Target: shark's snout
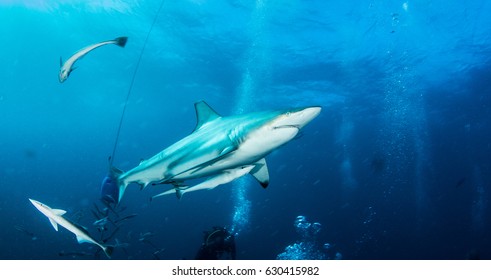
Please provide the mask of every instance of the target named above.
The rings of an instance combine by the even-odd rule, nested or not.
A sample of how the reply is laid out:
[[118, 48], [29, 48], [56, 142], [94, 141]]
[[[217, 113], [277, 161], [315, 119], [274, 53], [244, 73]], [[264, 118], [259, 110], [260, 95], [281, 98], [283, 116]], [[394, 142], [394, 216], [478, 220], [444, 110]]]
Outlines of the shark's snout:
[[29, 200], [38, 210], [42, 212], [42, 211], [44, 207], [43, 207], [44, 205], [40, 202], [33, 199], [29, 199]]
[[300, 109], [297, 110], [293, 112], [287, 113], [287, 117], [284, 121], [285, 123], [284, 125], [294, 126], [300, 129], [306, 125], [316, 117], [318, 116], [321, 110], [321, 107], [317, 106], [312, 106], [314, 107], [308, 107]]
[[320, 114], [321, 110], [321, 108], [320, 106], [317, 106], [313, 107], [309, 107], [303, 110], [302, 112], [304, 121], [304, 125], [305, 125], [311, 121]]
[[68, 78], [64, 73], [65, 72], [60, 71], [59, 76], [58, 74], [59, 82], [62, 83]]

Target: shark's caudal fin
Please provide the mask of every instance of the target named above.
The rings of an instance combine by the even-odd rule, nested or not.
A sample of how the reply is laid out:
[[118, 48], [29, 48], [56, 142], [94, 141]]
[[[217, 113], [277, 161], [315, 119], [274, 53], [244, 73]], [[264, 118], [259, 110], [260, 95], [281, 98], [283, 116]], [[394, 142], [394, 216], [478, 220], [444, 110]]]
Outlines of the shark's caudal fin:
[[103, 246], [103, 250], [107, 257], [110, 258], [111, 258], [112, 252], [113, 254], [114, 246], [108, 245], [104, 247]]
[[110, 164], [109, 165], [109, 169], [108, 173], [103, 180], [101, 185], [101, 189], [100, 196], [102, 201], [111, 204], [117, 204], [119, 198], [120, 188], [118, 182], [118, 177], [124, 172], [111, 165], [111, 156], [109, 159]]
[[111, 166], [110, 169], [110, 174], [115, 180], [118, 190], [118, 198], [117, 202], [118, 204], [121, 200], [123, 196], [126, 189], [127, 185], [124, 181], [119, 178], [121, 174], [125, 173], [121, 170], [113, 166]]
[[128, 37], [119, 37], [113, 40], [117, 43], [115, 44], [121, 47], [125, 47], [126, 43], [127, 43]]

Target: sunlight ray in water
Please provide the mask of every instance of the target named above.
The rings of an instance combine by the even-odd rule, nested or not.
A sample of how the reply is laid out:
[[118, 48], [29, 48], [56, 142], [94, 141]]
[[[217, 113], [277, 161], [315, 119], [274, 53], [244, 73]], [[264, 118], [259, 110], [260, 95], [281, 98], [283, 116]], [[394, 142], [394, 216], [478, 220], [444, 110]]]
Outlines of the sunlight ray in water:
[[[263, 0], [257, 0], [254, 12], [251, 18], [250, 27], [250, 36], [252, 36], [252, 42], [244, 60], [242, 83], [238, 88], [237, 97], [237, 101], [235, 109], [235, 113], [241, 113], [250, 112], [256, 104], [253, 104], [259, 89], [258, 86], [259, 80], [265, 79], [265, 74], [267, 75], [270, 62], [268, 62], [267, 49], [264, 47], [267, 43], [267, 39], [263, 31], [264, 23], [267, 11]], [[239, 234], [247, 226], [249, 222], [251, 202], [247, 198], [247, 190], [249, 183], [243, 177], [234, 183], [234, 210], [231, 229], [234, 234]], [[256, 48], [259, 44], [263, 47], [261, 49]]]

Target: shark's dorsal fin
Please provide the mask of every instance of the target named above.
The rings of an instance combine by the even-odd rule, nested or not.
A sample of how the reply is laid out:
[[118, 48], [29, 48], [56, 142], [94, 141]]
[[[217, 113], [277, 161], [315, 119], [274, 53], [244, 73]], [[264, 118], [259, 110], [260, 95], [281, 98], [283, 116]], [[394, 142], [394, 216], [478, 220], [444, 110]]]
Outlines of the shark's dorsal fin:
[[269, 184], [269, 173], [265, 159], [266, 158], [262, 158], [262, 159], [255, 163], [255, 167], [251, 170], [250, 174], [260, 183], [263, 188], [266, 188]]
[[57, 215], [60, 216], [64, 215], [66, 212], [65, 210], [59, 209], [52, 209], [52, 212]]
[[195, 107], [197, 119], [197, 124], [194, 130], [194, 131], [199, 130], [202, 126], [208, 122], [209, 122], [221, 117], [221, 116], [214, 111], [206, 102], [202, 101], [195, 103]]

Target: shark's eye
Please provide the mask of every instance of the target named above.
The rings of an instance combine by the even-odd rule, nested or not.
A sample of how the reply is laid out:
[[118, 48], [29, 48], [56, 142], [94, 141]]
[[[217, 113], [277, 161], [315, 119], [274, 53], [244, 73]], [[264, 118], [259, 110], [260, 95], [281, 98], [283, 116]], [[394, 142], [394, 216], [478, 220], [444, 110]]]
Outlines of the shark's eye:
[[288, 118], [291, 114], [291, 112], [287, 112], [286, 115]]

